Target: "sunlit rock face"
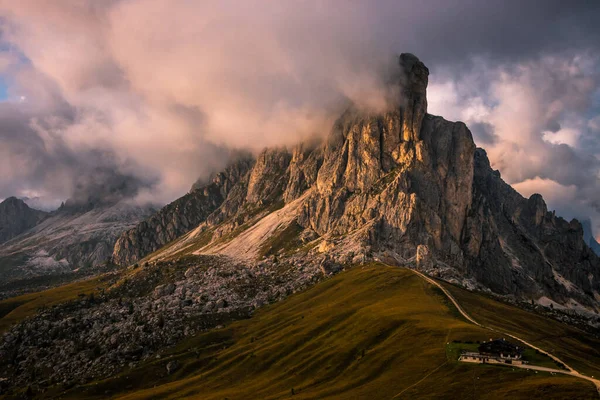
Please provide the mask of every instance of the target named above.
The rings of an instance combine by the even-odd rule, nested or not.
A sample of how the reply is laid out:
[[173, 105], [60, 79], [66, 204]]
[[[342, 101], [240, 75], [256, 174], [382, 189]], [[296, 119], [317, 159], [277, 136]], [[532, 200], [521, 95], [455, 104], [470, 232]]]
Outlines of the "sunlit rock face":
[[308, 200], [300, 219], [301, 223], [322, 235], [330, 234], [341, 235], [364, 228], [362, 238], [366, 245], [379, 249], [389, 249], [407, 258], [415, 254], [416, 246], [426, 244], [446, 259], [462, 264], [463, 260], [460, 249], [461, 235], [472, 199], [471, 192], [473, 177], [473, 156], [475, 149], [471, 134], [464, 124], [450, 122], [427, 114], [426, 88], [429, 71], [414, 55], [402, 54], [400, 58], [402, 97], [399, 107], [379, 115], [367, 115], [356, 110], [348, 110], [338, 119], [324, 145], [322, 166], [318, 172], [315, 191]]
[[268, 215], [270, 207], [300, 201], [300, 206], [294, 206], [294, 220], [304, 231], [300, 237], [310, 237], [329, 245], [315, 247], [340, 262], [364, 261], [370, 258], [392, 260], [400, 264], [419, 258], [416, 250], [422, 245], [421, 267], [460, 280], [468, 280], [498, 293], [531, 299], [547, 296], [563, 303], [574, 300], [589, 307], [597, 306], [600, 295], [600, 261], [584, 242], [581, 225], [576, 221], [568, 222], [548, 211], [542, 198], [537, 194], [526, 200], [500, 178], [500, 174], [492, 169], [484, 151], [476, 148], [470, 130], [461, 122], [450, 122], [427, 113], [426, 93], [429, 69], [411, 53], [399, 56], [397, 80], [391, 83], [401, 89], [386, 111], [376, 113], [350, 107], [339, 117], [324, 140], [301, 143], [292, 148], [267, 149], [255, 158], [235, 162], [212, 182], [176, 201], [120, 238], [113, 254], [114, 261], [122, 264], [133, 263], [176, 237], [194, 229], [213, 232], [213, 240], [249, 224], [254, 215]]

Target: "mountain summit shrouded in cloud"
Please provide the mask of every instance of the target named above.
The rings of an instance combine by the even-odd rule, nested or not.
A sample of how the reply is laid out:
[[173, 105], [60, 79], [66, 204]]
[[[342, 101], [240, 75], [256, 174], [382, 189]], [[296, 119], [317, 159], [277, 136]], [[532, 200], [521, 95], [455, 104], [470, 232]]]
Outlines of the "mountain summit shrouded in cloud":
[[0, 107], [0, 199], [11, 196], [62, 199], [78, 197], [78, 188], [110, 188], [115, 177], [128, 177], [124, 195], [143, 201], [169, 202], [186, 191], [194, 181], [222, 168], [233, 150], [256, 151], [265, 146], [288, 145], [306, 137], [328, 133], [333, 118], [349, 101], [367, 109], [380, 110], [388, 106], [389, 63], [399, 49], [416, 52], [433, 70], [429, 99], [430, 112], [465, 121], [505, 179], [523, 192], [540, 191], [560, 213], [590, 215], [596, 231], [600, 231], [600, 215], [594, 201], [599, 196], [600, 98], [599, 88], [600, 2], [530, 1], [526, 3], [452, 1], [359, 2], [343, 5], [324, 2], [220, 2], [216, 4], [161, 0], [63, 1], [0, 1], [1, 31], [0, 73], [8, 89]]

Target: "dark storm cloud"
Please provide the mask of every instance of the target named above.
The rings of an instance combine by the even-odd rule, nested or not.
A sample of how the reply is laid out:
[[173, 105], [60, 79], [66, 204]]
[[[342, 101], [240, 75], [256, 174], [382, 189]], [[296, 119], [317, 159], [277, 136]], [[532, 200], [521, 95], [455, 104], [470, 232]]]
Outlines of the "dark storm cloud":
[[[97, 166], [102, 164], [102, 161], [95, 166], [91, 167], [83, 174], [77, 175], [74, 179], [74, 187], [71, 195], [66, 205], [83, 205], [114, 204], [122, 200], [134, 198], [142, 189], [151, 187], [155, 182], [149, 179], [145, 179], [129, 174], [125, 174], [115, 168], [115, 163], [107, 163], [104, 159], [105, 166]], [[106, 155], [101, 155], [100, 158], [106, 158]], [[89, 155], [98, 156], [97, 154], [87, 154]]]
[[[416, 47], [425, 49], [426, 56], [434, 64], [450, 62], [462, 62], [467, 59], [466, 55], [485, 55], [497, 60], [514, 62], [534, 57], [544, 52], [557, 52], [574, 49], [597, 48], [600, 38], [600, 29], [597, 22], [600, 15], [600, 3], [596, 1], [574, 1], [570, 2], [550, 0], [528, 1], [518, 1], [514, 0], [490, 2], [473, 0], [454, 2], [441, 1], [427, 2], [426, 11], [419, 13], [427, 23], [413, 24], [415, 31]], [[408, 22], [408, 15], [403, 22]], [[388, 18], [395, 17], [388, 14]]]

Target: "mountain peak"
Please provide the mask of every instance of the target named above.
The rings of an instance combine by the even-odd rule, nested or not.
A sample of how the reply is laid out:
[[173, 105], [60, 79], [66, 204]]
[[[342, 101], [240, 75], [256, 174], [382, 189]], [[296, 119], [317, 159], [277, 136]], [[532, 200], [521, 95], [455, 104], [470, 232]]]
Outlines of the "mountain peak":
[[0, 203], [0, 205], [9, 206], [23, 206], [28, 207], [26, 203], [21, 199], [18, 198], [14, 196], [10, 196]]
[[410, 53], [402, 53], [399, 57], [399, 62], [402, 72], [401, 80], [402, 90], [403, 130], [403, 140], [407, 141], [414, 140], [419, 140], [420, 131], [423, 119], [427, 113], [427, 98], [426, 91], [428, 83], [429, 70], [416, 56]]
[[13, 196], [11, 196], [0, 203], [0, 243], [5, 242], [17, 236], [33, 227], [43, 220], [47, 215], [47, 213], [30, 208], [24, 201]]

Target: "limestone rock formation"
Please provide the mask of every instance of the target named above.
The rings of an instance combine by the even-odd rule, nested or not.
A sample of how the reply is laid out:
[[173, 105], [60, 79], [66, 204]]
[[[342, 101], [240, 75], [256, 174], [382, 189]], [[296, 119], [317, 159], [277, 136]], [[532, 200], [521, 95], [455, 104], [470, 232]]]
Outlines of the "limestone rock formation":
[[[225, 191], [218, 182], [212, 182], [199, 191], [188, 194], [120, 238], [114, 253], [114, 260], [122, 264], [132, 263], [179, 236], [194, 229], [178, 246], [183, 249], [207, 231], [212, 235], [208, 243], [197, 246], [196, 255], [216, 241], [230, 240], [243, 229], [253, 231], [242, 237], [269, 240], [261, 234], [290, 234], [299, 226], [298, 238], [286, 237], [287, 242], [307, 245], [305, 238], [310, 237], [315, 261], [320, 264], [326, 256], [338, 262], [364, 261], [373, 258], [394, 260], [400, 264], [416, 257], [427, 269], [436, 265], [453, 272], [455, 278], [471, 280], [497, 293], [526, 299], [548, 297], [565, 304], [598, 309], [600, 302], [600, 260], [584, 241], [581, 224], [575, 220], [568, 222], [549, 211], [540, 195], [525, 199], [501, 179], [500, 174], [492, 169], [484, 151], [476, 148], [470, 130], [462, 122], [450, 122], [427, 113], [426, 89], [429, 71], [415, 55], [402, 54], [399, 59], [397, 84], [401, 87], [401, 98], [384, 113], [373, 114], [350, 106], [334, 124], [330, 133], [324, 140], [301, 143], [291, 149], [268, 149], [232, 174], [228, 168], [221, 177], [231, 184]], [[285, 224], [278, 227], [269, 213], [282, 207], [278, 215], [286, 215]], [[197, 206], [185, 208], [190, 201]], [[187, 223], [174, 223], [184, 218]]]
[[403, 135], [402, 139], [405, 141], [416, 141], [420, 139], [421, 123], [427, 112], [426, 87], [427, 89], [429, 71], [421, 61], [414, 55], [407, 53], [402, 53], [399, 59], [399, 63], [402, 69], [401, 81], [403, 88]]
[[23, 200], [18, 199], [15, 197], [9, 197], [0, 203], [0, 244], [5, 242], [15, 237], [40, 223], [48, 214], [45, 212], [30, 208]]
[[505, 294], [525, 294], [538, 298], [544, 295], [562, 303], [583, 304], [597, 303], [600, 298], [600, 260], [583, 240], [583, 227], [577, 220], [567, 221], [548, 211], [545, 202], [539, 194], [534, 194], [528, 199], [524, 198], [501, 179], [499, 172], [492, 169], [484, 149], [478, 149], [475, 155], [475, 170], [473, 190], [473, 203], [469, 211], [463, 239], [467, 274], [495, 292]]

